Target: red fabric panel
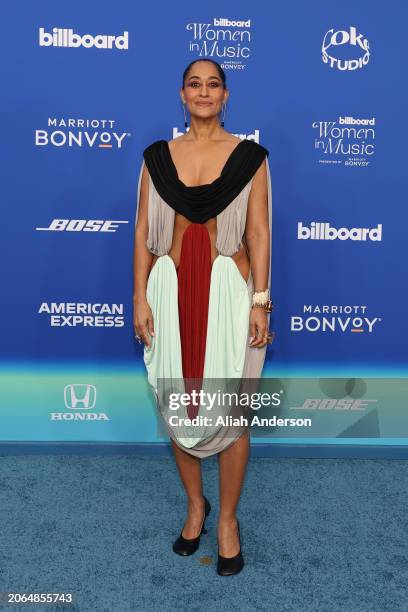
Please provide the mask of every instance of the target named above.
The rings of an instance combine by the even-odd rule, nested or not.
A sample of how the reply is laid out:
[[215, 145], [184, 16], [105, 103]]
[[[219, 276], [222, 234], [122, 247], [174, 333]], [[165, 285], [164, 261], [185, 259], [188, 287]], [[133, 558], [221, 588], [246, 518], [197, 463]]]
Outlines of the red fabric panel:
[[[177, 271], [178, 279], [178, 302], [183, 374], [185, 381], [185, 389], [188, 394], [195, 388], [198, 392], [201, 387], [204, 368], [208, 315], [208, 311], [211, 271], [211, 245], [209, 233], [207, 228], [204, 224], [191, 223], [183, 233], [180, 261]], [[199, 406], [189, 405], [187, 411], [189, 418], [194, 418], [198, 414]]]

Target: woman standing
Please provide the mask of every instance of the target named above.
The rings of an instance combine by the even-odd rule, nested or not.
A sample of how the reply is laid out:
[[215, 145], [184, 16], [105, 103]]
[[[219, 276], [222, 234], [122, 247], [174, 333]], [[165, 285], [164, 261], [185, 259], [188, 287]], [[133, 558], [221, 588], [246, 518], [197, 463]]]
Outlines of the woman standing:
[[[217, 62], [208, 59], [191, 62], [184, 72], [180, 93], [187, 128], [186, 107], [190, 115], [190, 130], [172, 141], [158, 140], [144, 150], [138, 185], [134, 257], [134, 323], [136, 338], [144, 344], [144, 359], [150, 384], [156, 395], [157, 404], [163, 415], [169, 407], [158, 392], [158, 379], [185, 381], [189, 393], [194, 388], [200, 389], [202, 380], [260, 379], [267, 345], [273, 339], [267, 328], [272, 304], [269, 298], [271, 247], [271, 181], [266, 149], [253, 141], [239, 139], [225, 130], [218, 114], [224, 114], [229, 93], [223, 69]], [[179, 472], [188, 500], [188, 513], [183, 529], [173, 545], [174, 553], [189, 555], [196, 551], [211, 507], [202, 490], [201, 458], [218, 453], [220, 481], [220, 511], [218, 521], [218, 557], [217, 570], [220, 575], [237, 574], [244, 565], [236, 513], [249, 453], [249, 428], [199, 425], [194, 430], [172, 427], [165, 418]], [[190, 406], [184, 414], [194, 418], [202, 412]]]

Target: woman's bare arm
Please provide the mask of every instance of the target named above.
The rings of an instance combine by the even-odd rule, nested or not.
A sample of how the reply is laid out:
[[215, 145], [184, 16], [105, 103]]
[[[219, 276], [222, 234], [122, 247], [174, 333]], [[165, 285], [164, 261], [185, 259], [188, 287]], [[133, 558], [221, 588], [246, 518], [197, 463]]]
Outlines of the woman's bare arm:
[[[248, 202], [245, 236], [249, 251], [251, 271], [254, 285], [254, 291], [262, 291], [268, 288], [270, 259], [270, 238], [268, 204], [268, 190], [266, 160], [264, 160], [254, 176]], [[252, 337], [256, 337], [250, 342], [250, 346], [262, 347], [265, 343], [263, 337], [267, 332], [268, 323], [267, 312], [261, 308], [251, 308], [250, 331]]]
[[153, 255], [148, 249], [146, 245], [148, 234], [148, 209], [149, 187], [149, 175], [145, 164], [142, 173], [138, 211], [138, 215], [135, 227], [134, 247], [133, 260], [134, 282], [133, 298], [134, 316], [134, 325], [135, 331], [146, 345], [150, 347], [150, 339], [148, 333], [154, 336], [153, 319], [151, 310], [146, 298], [146, 291], [148, 276], [152, 261]]

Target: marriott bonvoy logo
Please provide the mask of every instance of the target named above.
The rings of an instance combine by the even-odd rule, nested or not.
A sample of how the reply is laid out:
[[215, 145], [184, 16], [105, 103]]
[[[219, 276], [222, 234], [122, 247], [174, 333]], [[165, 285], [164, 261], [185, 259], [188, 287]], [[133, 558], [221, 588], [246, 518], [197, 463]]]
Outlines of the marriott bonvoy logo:
[[303, 310], [300, 314], [292, 315], [290, 319], [290, 330], [293, 332], [309, 332], [313, 333], [320, 332], [346, 333], [350, 332], [356, 334], [372, 333], [376, 331], [379, 323], [382, 323], [382, 317], [374, 316], [367, 313], [368, 305], [312, 304], [303, 304]]
[[35, 146], [41, 146], [66, 147], [70, 148], [85, 147], [108, 150], [117, 149], [122, 149], [125, 143], [132, 134], [121, 130], [115, 119], [90, 119], [63, 117], [48, 117], [46, 129], [35, 129]]
[[40, 26], [39, 31], [39, 46], [70, 47], [84, 47], [86, 48], [95, 47], [99, 49], [111, 49], [116, 48], [122, 50], [128, 50], [128, 31], [124, 31], [123, 35], [118, 36], [101, 34], [94, 35], [88, 34], [75, 34], [73, 29], [61, 28], [54, 27], [51, 32], [46, 32], [44, 28]]

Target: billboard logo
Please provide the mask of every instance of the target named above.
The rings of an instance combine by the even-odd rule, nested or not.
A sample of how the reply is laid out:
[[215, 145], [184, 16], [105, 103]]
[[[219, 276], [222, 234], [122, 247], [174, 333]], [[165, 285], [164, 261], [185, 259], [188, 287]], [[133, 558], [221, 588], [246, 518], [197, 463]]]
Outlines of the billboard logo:
[[[357, 34], [357, 30], [355, 26], [350, 26], [349, 31], [343, 30], [334, 31], [334, 28], [329, 29], [324, 36], [322, 44], [322, 60], [332, 68], [336, 68], [342, 71], [350, 71], [358, 69], [368, 64], [370, 58], [369, 43], [367, 39], [361, 34]], [[337, 48], [346, 46], [347, 50], [359, 55], [360, 56], [352, 59], [344, 59], [329, 54], [327, 49], [330, 49], [330, 53], [337, 55]]]
[[88, 34], [81, 35], [74, 33], [73, 29], [59, 28], [53, 27], [52, 33], [46, 32], [42, 26], [39, 30], [39, 46], [67, 47], [70, 48], [82, 46], [86, 48], [95, 47], [99, 49], [111, 49], [115, 47], [121, 50], [128, 50], [128, 30], [119, 36], [99, 34], [95, 36]]
[[298, 222], [298, 227], [297, 238], [300, 240], [333, 240], [337, 239], [342, 240], [365, 241], [367, 240], [376, 241], [382, 241], [382, 224], [378, 224], [377, 227], [371, 228], [353, 228], [349, 229], [344, 227], [337, 229], [330, 226], [330, 223], [312, 222], [309, 227], [304, 226], [302, 222]]
[[244, 20], [231, 20], [227, 18], [214, 18], [213, 21], [213, 25], [215, 26], [230, 27], [242, 27], [247, 28], [251, 27], [251, 21], [250, 19]]

